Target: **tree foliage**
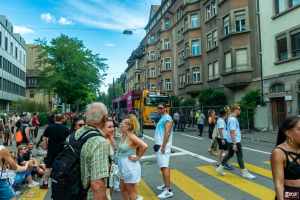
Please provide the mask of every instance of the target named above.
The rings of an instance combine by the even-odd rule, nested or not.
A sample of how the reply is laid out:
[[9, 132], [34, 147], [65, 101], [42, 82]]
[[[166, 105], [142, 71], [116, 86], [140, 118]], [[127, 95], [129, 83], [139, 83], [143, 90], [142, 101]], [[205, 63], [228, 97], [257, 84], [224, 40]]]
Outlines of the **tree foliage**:
[[193, 106], [193, 110], [195, 113], [195, 109], [194, 107], [196, 102], [197, 101], [192, 98], [187, 98], [182, 102], [180, 104], [182, 108], [181, 108], [184, 113], [188, 116], [189, 116], [189, 112], [191, 108], [192, 109]]
[[215, 106], [226, 105], [226, 98], [223, 89], [216, 89], [214, 85], [213, 87], [208, 86], [210, 87], [205, 87], [201, 93], [199, 94], [198, 99], [200, 104], [200, 108], [203, 106]]
[[178, 96], [174, 95], [171, 95], [170, 98], [171, 101], [172, 99], [172, 107], [179, 107], [180, 105], [180, 98], [179, 100]]
[[49, 110], [49, 109], [46, 104], [40, 103], [42, 102], [37, 102], [33, 100], [33, 101], [25, 99], [18, 99], [14, 101], [10, 104], [10, 109], [22, 112], [24, 111], [29, 112], [48, 112]]
[[125, 72], [121, 74], [119, 78], [116, 79], [116, 83], [121, 83], [122, 87], [122, 90], [124, 94], [125, 92], [125, 87], [126, 73]]
[[107, 94], [103, 92], [99, 93], [97, 99], [100, 102], [104, 103], [107, 107], [108, 108], [112, 108], [112, 100], [120, 97], [124, 95], [122, 88], [122, 84], [120, 83], [115, 83], [113, 86], [113, 83], [109, 83], [108, 86]]
[[84, 45], [82, 40], [61, 34], [60, 36], [51, 40], [50, 45], [48, 45], [46, 40], [36, 39], [35, 42], [36, 45], [32, 47], [39, 54], [36, 61], [37, 67], [41, 71], [38, 77], [39, 80], [37, 90], [46, 93], [52, 92], [60, 97], [64, 97], [65, 106], [69, 103], [73, 104], [76, 101], [84, 102], [91, 92], [94, 95], [102, 83], [104, 79], [100, 72], [101, 71], [105, 72], [105, 70], [109, 67], [104, 63], [107, 59], [99, 57], [99, 54], [93, 54], [91, 50], [87, 49]]

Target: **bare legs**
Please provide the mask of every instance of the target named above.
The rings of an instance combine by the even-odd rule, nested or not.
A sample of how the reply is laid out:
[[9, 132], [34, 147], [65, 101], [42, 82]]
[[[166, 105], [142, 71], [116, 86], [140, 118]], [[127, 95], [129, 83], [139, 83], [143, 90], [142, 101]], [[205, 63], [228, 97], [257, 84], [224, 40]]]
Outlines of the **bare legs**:
[[170, 168], [168, 165], [168, 168], [161, 168], [161, 170], [162, 172], [165, 185], [169, 190], [170, 188]]
[[[219, 149], [218, 158], [217, 164], [219, 165], [221, 161], [222, 155], [225, 151], [223, 150], [225, 149]], [[226, 156], [228, 154], [228, 150], [226, 150]], [[227, 161], [226, 164], [229, 164], [229, 161]]]
[[50, 179], [51, 172], [51, 168], [46, 168], [44, 178], [44, 184], [47, 185], [48, 183], [49, 177]]
[[136, 200], [138, 196], [137, 193], [137, 183], [134, 184], [124, 183], [124, 181], [125, 180], [121, 179], [119, 187], [121, 190], [121, 192], [123, 200]]

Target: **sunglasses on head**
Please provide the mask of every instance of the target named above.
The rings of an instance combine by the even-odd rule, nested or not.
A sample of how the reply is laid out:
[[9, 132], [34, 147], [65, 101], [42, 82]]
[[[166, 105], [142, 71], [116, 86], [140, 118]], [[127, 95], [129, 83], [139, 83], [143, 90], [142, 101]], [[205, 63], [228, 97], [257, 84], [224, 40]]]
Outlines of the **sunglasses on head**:
[[81, 127], [85, 126], [85, 124], [78, 124], [79, 127]]
[[158, 107], [158, 110], [163, 110], [165, 108], [163, 107]]
[[33, 143], [33, 141], [28, 141], [28, 143], [26, 144]]

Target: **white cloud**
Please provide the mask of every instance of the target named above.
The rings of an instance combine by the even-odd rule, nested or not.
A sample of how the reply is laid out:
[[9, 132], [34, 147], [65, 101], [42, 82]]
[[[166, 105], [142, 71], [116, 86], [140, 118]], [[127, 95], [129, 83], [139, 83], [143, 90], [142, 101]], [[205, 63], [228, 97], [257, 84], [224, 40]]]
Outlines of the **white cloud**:
[[61, 19], [59, 21], [60, 24], [65, 25], [73, 25], [76, 24], [71, 21], [73, 20], [68, 20], [65, 18], [61, 17]]
[[19, 34], [24, 35], [30, 33], [36, 33], [31, 29], [27, 28], [24, 26], [14, 26], [14, 33], [21, 33]]
[[48, 13], [46, 13], [48, 14], [45, 13], [41, 14], [41, 19], [47, 22], [48, 23], [52, 22], [55, 23], [56, 21], [55, 16]]
[[115, 44], [105, 44], [105, 46], [115, 46]]

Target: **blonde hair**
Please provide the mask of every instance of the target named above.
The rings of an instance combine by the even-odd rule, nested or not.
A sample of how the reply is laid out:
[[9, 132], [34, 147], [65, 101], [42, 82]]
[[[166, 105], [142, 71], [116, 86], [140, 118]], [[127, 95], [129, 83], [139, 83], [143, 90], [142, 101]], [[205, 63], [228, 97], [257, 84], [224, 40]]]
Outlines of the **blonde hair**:
[[240, 108], [240, 104], [233, 104], [231, 107], [231, 112], [233, 112], [237, 109], [238, 109], [239, 106]]
[[11, 157], [17, 165], [17, 162], [18, 164], [17, 160], [16, 156], [17, 158], [17, 153], [14, 151], [9, 151]]
[[135, 135], [140, 126], [136, 118], [132, 116], [130, 117], [129, 117], [125, 119], [124, 120], [125, 124], [128, 125], [129, 125], [129, 131], [135, 133]]
[[17, 152], [18, 154], [20, 150], [25, 147], [26, 149], [26, 146], [24, 145], [20, 145], [19, 147], [18, 145]]
[[224, 107], [224, 109], [226, 112], [226, 113], [228, 116], [231, 115], [231, 111], [229, 106], [225, 106], [227, 107]]

